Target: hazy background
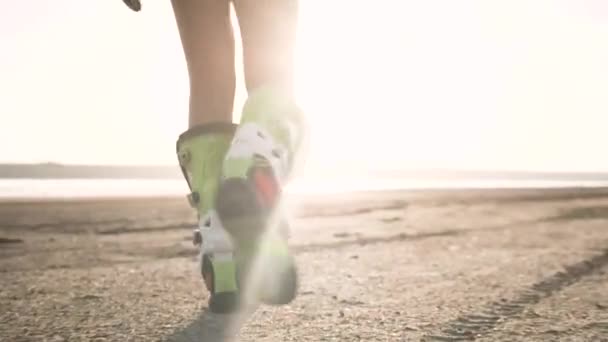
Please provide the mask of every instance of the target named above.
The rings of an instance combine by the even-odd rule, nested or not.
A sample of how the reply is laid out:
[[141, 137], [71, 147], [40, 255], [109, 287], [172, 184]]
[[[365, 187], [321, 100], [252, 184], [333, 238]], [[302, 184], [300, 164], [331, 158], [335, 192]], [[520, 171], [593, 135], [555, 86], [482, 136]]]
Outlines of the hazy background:
[[[608, 3], [602, 0], [416, 1], [302, 0], [297, 59], [298, 97], [315, 127], [308, 170], [322, 170], [339, 166], [355, 168], [451, 168], [568, 171], [608, 171], [608, 133]], [[175, 164], [174, 146], [177, 135], [186, 129], [188, 86], [185, 63], [169, 1], [144, 0], [142, 13], [132, 13], [119, 0], [107, 1], [54, 0], [50, 1], [0, 1], [0, 162], [36, 163], [49, 161], [82, 164]], [[246, 95], [239, 84], [237, 110]]]

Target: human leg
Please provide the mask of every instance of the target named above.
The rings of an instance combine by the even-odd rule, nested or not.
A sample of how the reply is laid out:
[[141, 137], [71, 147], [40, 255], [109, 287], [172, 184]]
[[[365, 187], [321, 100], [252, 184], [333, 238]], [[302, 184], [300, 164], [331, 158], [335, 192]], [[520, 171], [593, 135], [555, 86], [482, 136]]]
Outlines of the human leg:
[[260, 272], [262, 278], [267, 277], [278, 280], [263, 283], [282, 284], [275, 291], [264, 296], [263, 301], [274, 304], [282, 304], [290, 302], [296, 294], [296, 276], [294, 260], [289, 253], [286, 242], [277, 233], [278, 227], [285, 224], [280, 212], [281, 190], [291, 174], [304, 141], [306, 131], [302, 112], [295, 103], [293, 88], [293, 60], [297, 11], [297, 0], [234, 0], [243, 40], [246, 85], [249, 97], [244, 106], [241, 121], [222, 167], [222, 177], [217, 199], [217, 210], [224, 225], [233, 238], [240, 253], [248, 255], [248, 262], [254, 263], [254, 259], [263, 259], [258, 270], [265, 271], [270, 269], [272, 274]]
[[234, 260], [232, 243], [216, 214], [214, 204], [223, 160], [227, 151], [234, 132], [234, 127], [231, 123], [235, 88], [234, 61], [234, 42], [230, 20], [230, 5], [228, 0], [172, 0], [174, 11], [187, 64], [190, 83], [189, 114], [189, 129], [180, 136], [177, 142], [177, 153], [179, 162], [191, 192], [188, 199], [198, 214], [199, 226], [195, 233], [195, 242], [200, 246], [201, 272], [206, 285], [210, 292], [209, 308], [215, 312], [228, 312], [234, 310], [238, 303], [238, 283], [236, 265]]

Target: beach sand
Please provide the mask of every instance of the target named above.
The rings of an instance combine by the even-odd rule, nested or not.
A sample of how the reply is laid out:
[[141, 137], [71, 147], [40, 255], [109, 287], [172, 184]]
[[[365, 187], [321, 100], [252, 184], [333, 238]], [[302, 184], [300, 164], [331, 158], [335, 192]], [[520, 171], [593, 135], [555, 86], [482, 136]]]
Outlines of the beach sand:
[[190, 241], [195, 216], [184, 198], [171, 198], [41, 201], [6, 201], [0, 204], [0, 341], [223, 341], [222, 335], [245, 341], [444, 341], [461, 340], [498, 341], [608, 341], [608, 189], [519, 190], [392, 191], [289, 197], [286, 204], [293, 218], [291, 243], [295, 252], [301, 276], [299, 295], [291, 305], [280, 307], [261, 306], [247, 316], [215, 315], [206, 312], [207, 294], [197, 269], [195, 248]]

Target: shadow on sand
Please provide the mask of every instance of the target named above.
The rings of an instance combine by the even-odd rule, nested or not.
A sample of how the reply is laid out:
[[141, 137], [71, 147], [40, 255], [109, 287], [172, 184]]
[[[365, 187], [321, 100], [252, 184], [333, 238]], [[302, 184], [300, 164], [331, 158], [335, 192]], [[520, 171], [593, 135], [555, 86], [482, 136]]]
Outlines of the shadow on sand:
[[165, 339], [166, 342], [202, 342], [224, 342], [235, 341], [240, 329], [244, 324], [248, 318], [252, 315], [254, 310], [249, 310], [233, 314], [219, 314], [213, 313], [207, 309], [204, 309], [197, 318], [186, 326], [177, 330]]

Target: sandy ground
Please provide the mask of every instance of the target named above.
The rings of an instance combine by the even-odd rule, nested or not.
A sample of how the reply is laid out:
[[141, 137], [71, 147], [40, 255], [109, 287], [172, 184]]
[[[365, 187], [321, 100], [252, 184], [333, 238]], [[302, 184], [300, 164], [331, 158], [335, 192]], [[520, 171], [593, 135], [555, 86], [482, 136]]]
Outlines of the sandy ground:
[[207, 295], [197, 270], [195, 249], [189, 241], [195, 217], [183, 198], [45, 202], [6, 202], [0, 204], [0, 341], [221, 341], [232, 338], [245, 341], [608, 341], [608, 189], [566, 189], [560, 190], [413, 191], [365, 193], [288, 198], [294, 222], [291, 243], [295, 251], [301, 275], [299, 296], [291, 305], [280, 307], [262, 306], [244, 315], [213, 315], [206, 311]]

